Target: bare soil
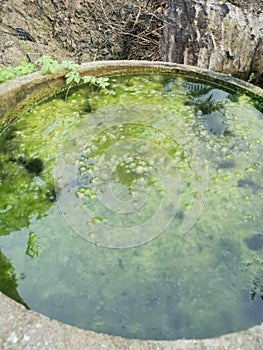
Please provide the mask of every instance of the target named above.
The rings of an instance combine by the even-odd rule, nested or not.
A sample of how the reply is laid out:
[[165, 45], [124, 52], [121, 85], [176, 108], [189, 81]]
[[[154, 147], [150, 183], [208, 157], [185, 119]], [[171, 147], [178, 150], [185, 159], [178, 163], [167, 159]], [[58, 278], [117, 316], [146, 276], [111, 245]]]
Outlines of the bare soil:
[[[17, 65], [24, 59], [28, 62], [33, 62], [40, 56], [47, 55], [60, 61], [70, 60], [79, 64], [86, 61], [130, 59], [159, 61], [166, 60], [193, 65], [197, 65], [220, 72], [224, 72], [246, 80], [253, 74], [253, 83], [263, 86], [262, 67], [263, 49], [262, 34], [255, 36], [252, 18], [258, 18], [258, 24], [262, 23], [263, 0], [196, 0], [47, 0], [0, 0], [0, 66]], [[178, 13], [182, 10], [187, 21], [191, 22], [190, 27], [199, 26], [198, 31], [203, 33], [202, 39], [199, 43], [196, 35], [188, 39], [183, 19], [175, 24], [178, 28], [172, 38], [172, 42], [167, 41], [165, 35], [167, 28], [171, 31], [172, 27], [166, 16], [172, 6], [176, 6]], [[196, 57], [202, 48], [202, 40], [218, 31], [216, 40], [218, 44], [207, 48], [200, 62], [191, 61], [187, 49], [186, 54], [189, 58], [184, 62], [176, 57], [182, 43], [188, 40], [190, 47], [194, 48], [192, 54]], [[220, 6], [223, 12], [231, 4], [237, 7], [236, 11], [231, 12], [235, 14], [225, 22], [218, 25], [213, 22]], [[203, 17], [198, 13], [198, 17], [191, 23], [192, 8], [197, 4], [203, 8]], [[164, 49], [165, 45], [174, 50], [173, 59], [168, 59]], [[216, 56], [216, 66], [209, 63], [209, 58]], [[250, 40], [243, 40], [245, 27]], [[211, 25], [205, 33], [205, 29], [207, 20]], [[233, 32], [238, 29], [238, 34], [233, 41]], [[208, 17], [208, 12], [214, 13]], [[235, 64], [240, 61], [243, 65]], [[236, 54], [227, 54], [232, 51]], [[218, 52], [218, 46], [222, 52]]]
[[39, 56], [48, 55], [60, 61], [67, 59], [80, 63], [86, 61], [101, 60], [124, 59], [160, 60], [159, 40], [162, 34], [162, 15], [166, 2], [161, 0], [65, 0], [61, 1], [51, 0], [0, 0], [0, 66], [17, 65], [24, 58], [28, 61], [35, 61]]

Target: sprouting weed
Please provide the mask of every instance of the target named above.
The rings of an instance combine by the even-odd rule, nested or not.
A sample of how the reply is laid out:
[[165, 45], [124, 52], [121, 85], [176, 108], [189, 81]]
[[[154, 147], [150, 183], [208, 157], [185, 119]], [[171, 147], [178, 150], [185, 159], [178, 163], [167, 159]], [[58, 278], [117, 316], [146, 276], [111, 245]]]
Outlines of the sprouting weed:
[[25, 75], [33, 72], [39, 69], [43, 75], [49, 74], [53, 74], [61, 69], [66, 71], [65, 75], [66, 83], [70, 88], [73, 84], [79, 84], [81, 83], [93, 85], [103, 90], [108, 93], [111, 91], [106, 89], [110, 86], [109, 78], [105, 77], [98, 77], [87, 75], [82, 77], [78, 71], [79, 65], [78, 65], [71, 61], [63, 61], [61, 64], [56, 60], [49, 56], [42, 56], [36, 60], [35, 63], [29, 63], [24, 60], [21, 61], [20, 65], [15, 67], [11, 66], [7, 67], [0, 67], [0, 83], [13, 79], [19, 76]]

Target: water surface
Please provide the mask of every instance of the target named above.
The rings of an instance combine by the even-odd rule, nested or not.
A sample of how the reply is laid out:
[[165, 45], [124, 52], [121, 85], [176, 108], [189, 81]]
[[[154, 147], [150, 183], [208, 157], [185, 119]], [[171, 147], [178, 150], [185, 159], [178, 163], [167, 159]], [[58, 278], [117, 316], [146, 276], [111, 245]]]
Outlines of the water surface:
[[85, 86], [70, 92], [65, 101], [65, 93], [39, 104], [9, 126], [0, 137], [0, 290], [34, 310], [72, 325], [87, 329], [131, 338], [150, 339], [204, 338], [244, 329], [263, 322], [263, 252], [262, 233], [263, 175], [262, 165], [263, 149], [262, 138], [263, 116], [249, 97], [220, 87], [165, 75], [111, 76], [111, 91], [107, 93]]

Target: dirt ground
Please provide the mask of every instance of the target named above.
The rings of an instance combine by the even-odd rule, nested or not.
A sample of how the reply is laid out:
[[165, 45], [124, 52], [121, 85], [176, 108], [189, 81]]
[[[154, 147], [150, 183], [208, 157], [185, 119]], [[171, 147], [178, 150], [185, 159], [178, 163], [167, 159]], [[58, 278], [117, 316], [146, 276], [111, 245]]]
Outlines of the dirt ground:
[[40, 55], [48, 55], [60, 61], [67, 59], [80, 63], [85, 61], [123, 59], [141, 59], [160, 60], [159, 40], [162, 33], [162, 12], [165, 6], [165, 1], [155, 0], [67, 0], [60, 1], [52, 0], [0, 0], [0, 66], [16, 65], [24, 58], [28, 61], [35, 61]]
[[[0, 66], [17, 65], [24, 59], [28, 62], [33, 62], [40, 56], [47, 55], [60, 61], [70, 60], [79, 64], [86, 61], [129, 59], [148, 60], [166, 60], [161, 42], [164, 37], [166, 23], [164, 13], [171, 4], [171, 0], [0, 0]], [[238, 7], [247, 14], [252, 13], [262, 16], [263, 6], [263, 0], [215, 0], [215, 5], [218, 1], [224, 6], [229, 3]], [[256, 63], [263, 58], [263, 52], [258, 45], [257, 52], [248, 53], [253, 59], [250, 69], [244, 73], [248, 78], [252, 72], [256, 74], [253, 82], [261, 86], [262, 78], [261, 65]], [[186, 6], [190, 0], [177, 0], [176, 5]], [[239, 70], [229, 72], [235, 76], [240, 77]], [[208, 0], [200, 1], [204, 6]], [[234, 40], [229, 45], [235, 46]], [[230, 49], [226, 46], [226, 51]], [[226, 44], [222, 41], [222, 45]]]

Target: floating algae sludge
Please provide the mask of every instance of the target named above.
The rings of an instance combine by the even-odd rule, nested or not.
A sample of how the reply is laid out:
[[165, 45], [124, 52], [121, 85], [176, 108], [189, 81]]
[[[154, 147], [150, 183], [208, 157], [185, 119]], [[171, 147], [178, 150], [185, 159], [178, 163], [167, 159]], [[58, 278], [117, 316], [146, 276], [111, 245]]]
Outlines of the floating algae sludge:
[[160, 73], [110, 76], [110, 91], [106, 93], [84, 85], [70, 91], [65, 101], [65, 92], [39, 103], [10, 124], [0, 135], [0, 290], [28, 307], [51, 317], [82, 328], [131, 338], [152, 339], [205, 338], [245, 329], [263, 321], [263, 251], [262, 246], [263, 208], [263, 115], [257, 108], [253, 98], [209, 82]]

